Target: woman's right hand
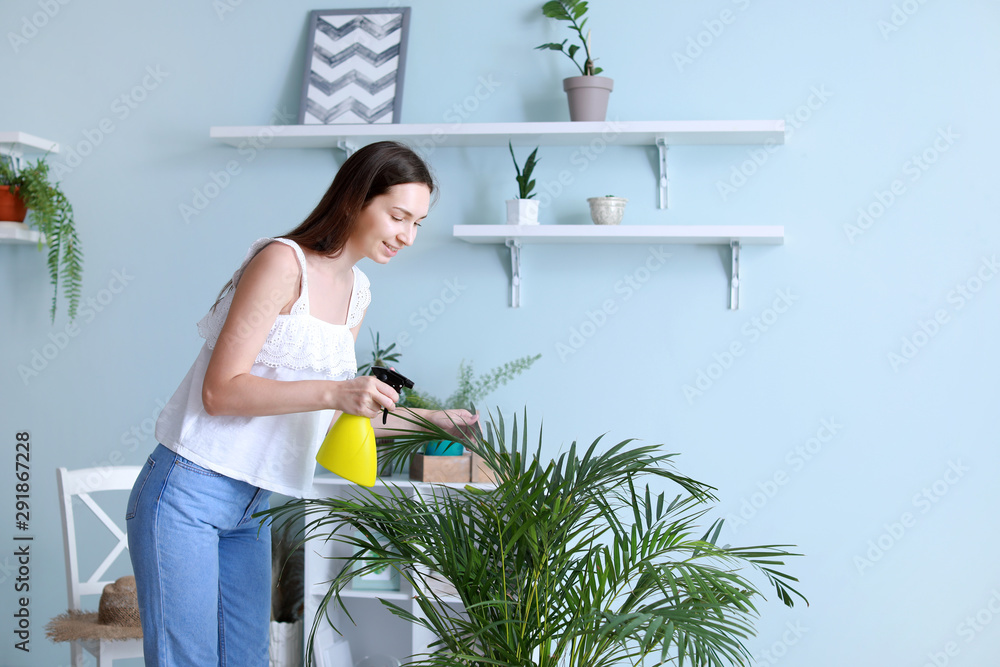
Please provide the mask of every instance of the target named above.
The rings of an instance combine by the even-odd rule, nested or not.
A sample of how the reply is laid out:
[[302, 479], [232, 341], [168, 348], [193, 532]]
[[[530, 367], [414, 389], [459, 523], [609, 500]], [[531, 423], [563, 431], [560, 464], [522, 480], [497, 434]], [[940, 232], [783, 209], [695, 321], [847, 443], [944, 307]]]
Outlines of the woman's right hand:
[[392, 386], [383, 382], [374, 376], [367, 375], [356, 377], [350, 380], [337, 381], [336, 405], [332, 407], [346, 413], [371, 418], [378, 416], [384, 408], [393, 412], [396, 403], [399, 399], [399, 394]]

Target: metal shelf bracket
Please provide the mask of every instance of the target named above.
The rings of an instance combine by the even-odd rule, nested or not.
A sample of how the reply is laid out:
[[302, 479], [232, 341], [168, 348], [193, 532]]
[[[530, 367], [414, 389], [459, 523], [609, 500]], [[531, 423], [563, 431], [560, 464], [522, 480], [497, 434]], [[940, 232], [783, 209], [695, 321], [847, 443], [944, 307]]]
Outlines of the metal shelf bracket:
[[511, 267], [511, 307], [516, 308], [520, 307], [520, 293], [521, 277], [520, 273], [521, 265], [521, 258], [520, 254], [521, 248], [521, 242], [517, 239], [507, 239], [504, 244], [510, 249]]
[[735, 310], [739, 308], [740, 280], [740, 257], [741, 243], [737, 240], [730, 241], [731, 251], [731, 264], [730, 286], [731, 290], [730, 297], [730, 309]]
[[337, 148], [344, 151], [347, 157], [349, 157], [357, 150], [357, 146], [351, 142], [347, 141], [348, 140], [339, 139], [336, 143]]
[[658, 208], [663, 209], [668, 208], [668, 185], [667, 146], [665, 137], [657, 137], [656, 142], [659, 155], [659, 193]]

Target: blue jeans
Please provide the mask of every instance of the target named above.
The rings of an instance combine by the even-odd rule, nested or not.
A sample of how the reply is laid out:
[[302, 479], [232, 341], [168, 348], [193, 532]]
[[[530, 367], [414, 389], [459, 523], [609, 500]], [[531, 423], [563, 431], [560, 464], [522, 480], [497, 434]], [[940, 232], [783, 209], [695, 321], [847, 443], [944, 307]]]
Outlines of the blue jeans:
[[268, 667], [268, 654], [271, 586], [271, 551], [270, 528], [250, 515], [268, 508], [269, 492], [208, 470], [158, 444], [135, 481], [128, 503], [126, 518], [129, 551], [137, 584], [146, 667]]

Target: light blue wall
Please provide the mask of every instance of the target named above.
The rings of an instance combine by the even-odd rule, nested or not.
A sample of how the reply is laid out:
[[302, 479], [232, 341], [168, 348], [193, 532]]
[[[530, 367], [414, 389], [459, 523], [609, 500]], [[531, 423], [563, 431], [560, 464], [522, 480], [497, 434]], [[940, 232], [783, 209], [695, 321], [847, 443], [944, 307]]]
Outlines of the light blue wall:
[[[672, 246], [670, 258], [629, 299], [615, 285], [642, 268], [651, 250], [643, 246], [528, 246], [523, 252], [523, 308], [507, 308], [509, 260], [503, 247], [469, 245], [450, 238], [453, 224], [497, 223], [514, 186], [505, 150], [440, 148], [429, 155], [443, 191], [415, 246], [386, 267], [366, 265], [375, 294], [358, 352], [367, 352], [368, 327], [388, 338], [410, 334], [400, 368], [429, 392], [447, 394], [463, 358], [482, 371], [521, 355], [543, 353], [535, 369], [491, 397], [507, 415], [527, 405], [535, 426], [544, 417], [549, 452], [574, 439], [638, 437], [680, 452], [679, 469], [716, 486], [733, 544], [792, 543], [807, 555], [792, 566], [812, 604], [787, 611], [772, 599], [761, 606], [760, 636], [749, 645], [761, 665], [856, 665], [993, 664], [1000, 649], [1000, 607], [996, 414], [1000, 291], [996, 175], [1000, 8], [988, 0], [811, 3], [744, 0], [690, 3], [629, 1], [627, 13], [596, 1], [591, 12], [594, 50], [615, 86], [608, 116], [624, 120], [789, 118], [787, 144], [763, 157], [751, 147], [678, 147], [670, 150], [671, 209], [657, 210], [653, 149], [610, 147], [583, 172], [575, 171], [572, 149], [540, 149], [539, 184], [573, 169], [573, 183], [541, 213], [545, 222], [580, 220], [586, 197], [611, 193], [630, 198], [627, 223], [784, 225], [786, 245], [744, 249], [742, 308], [728, 311], [727, 252], [708, 247]], [[261, 151], [253, 161], [208, 137], [209, 126], [292, 122], [297, 109], [308, 10], [356, 4], [245, 1], [218, 15], [222, 3], [18, 0], [0, 5], [1, 130], [20, 130], [57, 141], [66, 149], [92, 141], [101, 125], [114, 128], [62, 181], [76, 211], [85, 257], [84, 298], [106, 299], [99, 312], [82, 310], [78, 330], [38, 374], [23, 382], [17, 370], [66, 329], [65, 303], [53, 327], [48, 320], [49, 288], [42, 258], [31, 246], [0, 246], [0, 437], [10, 444], [21, 429], [32, 434], [32, 654], [13, 654], [13, 446], [9, 446], [0, 496], [7, 508], [0, 554], [0, 602], [4, 665], [67, 664], [69, 651], [44, 639], [44, 622], [66, 607], [53, 469], [95, 465], [119, 457], [139, 465], [153, 445], [150, 421], [184, 375], [200, 344], [194, 326], [254, 239], [286, 232], [316, 204], [342, 158], [332, 150]], [[531, 47], [569, 35], [540, 16], [539, 2], [413, 2], [403, 122], [450, 122], [454, 105], [469, 105], [468, 122], [567, 120], [560, 78], [573, 74], [569, 61]], [[178, 210], [234, 159], [241, 171], [199, 215], [185, 222]], [[863, 233], [850, 237], [848, 226], [898, 180], [899, 196]], [[608, 298], [617, 310], [571, 355], [559, 351]], [[453, 280], [461, 295], [430, 323], [420, 320]], [[116, 100], [144, 82], [149, 88], [127, 116]], [[719, 191], [740, 169], [753, 173], [732, 193]], [[893, 365], [906, 340], [922, 344], [904, 363]], [[912, 159], [925, 153], [934, 163], [914, 172]], [[703, 372], [702, 393], [685, 395]], [[724, 355], [736, 342], [744, 353], [730, 360]], [[971, 299], [957, 297], [959, 288], [978, 289]], [[32, 36], [14, 46], [11, 32]]]

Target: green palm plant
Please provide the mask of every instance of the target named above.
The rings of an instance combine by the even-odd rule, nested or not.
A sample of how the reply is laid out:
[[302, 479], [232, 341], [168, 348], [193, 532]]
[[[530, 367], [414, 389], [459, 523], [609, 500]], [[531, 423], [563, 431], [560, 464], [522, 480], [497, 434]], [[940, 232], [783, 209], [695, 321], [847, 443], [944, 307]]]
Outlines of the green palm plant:
[[[263, 513], [280, 522], [303, 521], [305, 539], [337, 540], [356, 547], [340, 573], [330, 583], [313, 625], [312, 638], [331, 603], [346, 608], [340, 595], [357, 573], [390, 564], [411, 584], [419, 615], [387, 600], [381, 602], [397, 616], [431, 630], [439, 638], [427, 654], [412, 656], [409, 664], [423, 666], [603, 667], [623, 663], [712, 665], [747, 664], [751, 658], [743, 642], [754, 633], [755, 599], [763, 595], [740, 570], [748, 568], [764, 576], [782, 602], [791, 607], [795, 596], [806, 599], [790, 585], [797, 579], [779, 570], [790, 553], [783, 545], [736, 547], [718, 544], [722, 520], [713, 521], [703, 533], [696, 524], [709, 511], [713, 488], [674, 471], [671, 454], [661, 453], [658, 446], [631, 446], [629, 439], [602, 450], [599, 438], [584, 450], [574, 443], [554, 461], [543, 460], [541, 428], [534, 453], [529, 447], [526, 413], [519, 432], [516, 416], [508, 438], [503, 419], [489, 419], [486, 434], [470, 434], [465, 447], [479, 454], [496, 472], [496, 487], [432, 488], [433, 498], [414, 497], [391, 485], [381, 492], [358, 487], [349, 497], [294, 501]], [[403, 432], [383, 454], [404, 460], [427, 440], [453, 437], [426, 420], [411, 414], [414, 429]], [[637, 483], [645, 477], [679, 486], [680, 494], [672, 499]], [[458, 610], [431, 585], [442, 577], [453, 585], [465, 610]]]

